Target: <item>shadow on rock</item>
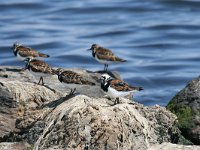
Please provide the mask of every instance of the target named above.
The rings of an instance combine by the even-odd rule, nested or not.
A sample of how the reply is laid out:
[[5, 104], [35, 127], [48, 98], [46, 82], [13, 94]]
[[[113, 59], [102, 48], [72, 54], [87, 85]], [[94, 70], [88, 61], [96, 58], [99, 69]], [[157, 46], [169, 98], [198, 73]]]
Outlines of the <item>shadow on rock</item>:
[[74, 95], [68, 94], [70, 95], [67, 95], [64, 97], [59, 98], [59, 99], [46, 104], [41, 107], [43, 108], [45, 107], [54, 108], [66, 101], [76, 96], [77, 95], [79, 94], [72, 94]]

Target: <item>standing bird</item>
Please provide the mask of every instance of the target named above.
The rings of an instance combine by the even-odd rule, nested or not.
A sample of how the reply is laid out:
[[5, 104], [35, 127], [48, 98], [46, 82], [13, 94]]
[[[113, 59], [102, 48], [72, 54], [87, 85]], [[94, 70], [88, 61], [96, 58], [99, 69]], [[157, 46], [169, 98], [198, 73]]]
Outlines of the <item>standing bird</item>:
[[29, 47], [26, 47], [20, 43], [14, 43], [12, 48], [13, 50], [14, 55], [19, 59], [23, 61], [27, 58], [31, 57], [34, 58], [40, 57], [47, 58], [49, 57], [49, 55], [41, 53]]
[[41, 81], [43, 83], [40, 85], [44, 85], [43, 78], [44, 77], [50, 76], [55, 74], [58, 72], [55, 70], [50, 66], [46, 63], [40, 60], [30, 58], [26, 58], [25, 60], [26, 64], [26, 68], [24, 69], [28, 69], [30, 72], [32, 74], [36, 76], [39, 76], [40, 78], [38, 83], [39, 85]]
[[[83, 78], [82, 76], [75, 72], [69, 70], [65, 70], [65, 72], [62, 68], [58, 68], [57, 70], [58, 80], [62, 83], [69, 84], [73, 84], [88, 85], [95, 85], [95, 83], [89, 81]], [[70, 95], [71, 95], [75, 92], [76, 88], [72, 89], [71, 90]]]
[[119, 99], [119, 97], [124, 97], [129, 95], [136, 91], [140, 91], [144, 89], [141, 87], [136, 87], [128, 85], [128, 84], [121, 80], [117, 79], [115, 79], [111, 77], [107, 74], [103, 74], [100, 79], [101, 81], [101, 90], [102, 88], [104, 92], [111, 98], [116, 98], [116, 103]]
[[108, 64], [120, 62], [126, 62], [126, 60], [120, 58], [114, 55], [112, 51], [106, 48], [99, 46], [101, 45], [96, 44], [92, 44], [91, 48], [89, 50], [93, 51], [92, 52], [92, 56], [100, 63], [104, 64], [104, 71], [107, 72], [108, 66]]

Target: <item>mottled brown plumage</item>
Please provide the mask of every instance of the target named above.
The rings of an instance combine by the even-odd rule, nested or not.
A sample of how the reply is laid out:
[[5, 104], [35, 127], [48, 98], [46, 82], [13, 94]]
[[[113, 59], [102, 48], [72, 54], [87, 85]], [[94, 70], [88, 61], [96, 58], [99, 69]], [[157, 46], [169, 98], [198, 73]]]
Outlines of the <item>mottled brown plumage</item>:
[[114, 53], [110, 50], [106, 48], [102, 47], [97, 44], [93, 44], [89, 50], [92, 50], [92, 56], [99, 62], [103, 64], [104, 64], [104, 71], [107, 71], [108, 65], [108, 64], [112, 63], [121, 62], [126, 62], [126, 60], [120, 58], [114, 55]]
[[19, 43], [14, 43], [13, 46], [13, 52], [15, 56], [17, 56], [22, 60], [23, 60], [29, 57], [35, 58], [37, 57], [41, 57], [48, 58], [49, 56], [49, 55], [41, 53], [29, 47], [26, 47]]
[[48, 55], [38, 52], [35, 50], [28, 47], [20, 46], [16, 49], [18, 49], [18, 53], [23, 57], [31, 56], [32, 57], [46, 57], [44, 58], [50, 57]]
[[28, 57], [25, 61], [27, 62], [26, 66], [26, 70], [27, 68], [33, 75], [40, 76], [40, 79], [38, 83], [39, 85], [40, 81], [42, 81], [42, 85], [44, 84], [43, 79], [43, 77], [53, 75], [57, 73], [57, 71], [55, 70], [49, 65], [47, 63], [40, 60], [29, 58]]
[[96, 53], [98, 53], [100, 55], [113, 56], [114, 56], [114, 53], [110, 50], [106, 48], [99, 46], [95, 45], [91, 46], [95, 49], [96, 47]]
[[95, 85], [95, 83], [93, 83], [89, 81], [88, 81], [85, 79], [80, 75], [75, 72], [71, 71], [57, 71], [59, 72], [58, 74], [58, 78], [60, 82], [62, 82], [72, 84], [82, 84], [86, 85], [84, 84], [91, 85]]
[[110, 82], [110, 86], [118, 91], [129, 91], [138, 90], [138, 91], [142, 89], [141, 87], [135, 87], [131, 86], [124, 82], [118, 79], [112, 79]]
[[[99, 59], [108, 61], [119, 62], [124, 62], [126, 61], [118, 57], [109, 55], [103, 55], [98, 53], [98, 52], [97, 50], [96, 57]], [[100, 51], [99, 50], [99, 52], [100, 52]]]
[[96, 50], [96, 57], [99, 59], [110, 61], [114, 61], [118, 62], [117, 61], [122, 62], [126, 61], [114, 55], [114, 53], [112, 53], [112, 51], [106, 48], [102, 47], [97, 47]]
[[101, 89], [104, 90], [104, 91], [109, 97], [114, 98], [125, 97], [129, 95], [132, 95], [133, 92], [140, 91], [144, 89], [141, 87], [136, 87], [128, 85], [128, 84], [121, 80], [112, 78], [112, 77], [107, 74], [102, 74], [100, 79], [101, 81]]
[[47, 74], [54, 74], [57, 72], [53, 69], [51, 69], [53, 68], [46, 63], [40, 60], [34, 59], [31, 61], [30, 61], [29, 65], [30, 69], [34, 72], [37, 72]]

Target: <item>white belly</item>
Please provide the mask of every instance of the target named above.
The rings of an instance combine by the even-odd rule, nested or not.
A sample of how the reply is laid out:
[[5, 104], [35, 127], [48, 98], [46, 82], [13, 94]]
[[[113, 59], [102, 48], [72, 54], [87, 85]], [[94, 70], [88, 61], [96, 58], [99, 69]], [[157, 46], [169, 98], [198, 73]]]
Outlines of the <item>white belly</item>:
[[109, 87], [108, 86], [108, 90], [107, 95], [111, 97], [111, 98], [124, 97], [129, 95], [132, 94], [132, 93], [137, 91], [138, 90], [128, 91], [118, 91], [113, 88]]
[[23, 61], [28, 57], [24, 57], [20, 56], [17, 52], [17, 58], [22, 61]]
[[118, 91], [110, 87], [109, 86], [107, 94], [112, 98], [120, 97], [124, 97], [130, 94], [131, 92], [130, 91], [126, 92], [124, 92]]

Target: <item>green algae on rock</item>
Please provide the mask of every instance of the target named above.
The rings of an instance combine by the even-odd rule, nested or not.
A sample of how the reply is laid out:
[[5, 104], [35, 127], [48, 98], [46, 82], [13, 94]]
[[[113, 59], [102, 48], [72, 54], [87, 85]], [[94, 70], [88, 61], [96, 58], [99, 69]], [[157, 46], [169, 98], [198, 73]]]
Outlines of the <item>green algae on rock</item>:
[[182, 131], [182, 135], [189, 140], [195, 144], [200, 144], [200, 77], [198, 77], [190, 82], [186, 87], [176, 94], [172, 100], [168, 103], [167, 108], [169, 110], [173, 113], [177, 115], [178, 119], [178, 123], [177, 124], [178, 128]]
[[[103, 98], [104, 94], [100, 89], [99, 83], [94, 86], [77, 86], [77, 91], [81, 94], [70, 97], [65, 97], [69, 90], [69, 88], [65, 87], [58, 81], [57, 77], [53, 77], [50, 79], [46, 79], [48, 85], [42, 86], [33, 84], [33, 78], [28, 72], [20, 73], [18, 72], [21, 71], [10, 67], [11, 68], [5, 68], [0, 74], [7, 74], [8, 78], [0, 75], [0, 116], [1, 120], [0, 125], [0, 142], [23, 142], [26, 141], [35, 150], [52, 149], [56, 150], [65, 149], [120, 149], [145, 150], [155, 144], [159, 144], [165, 142], [173, 142], [177, 139], [179, 139], [179, 130], [174, 125], [177, 119], [177, 117], [165, 108], [158, 106], [158, 105], [146, 107], [140, 104], [125, 98], [120, 99], [120, 103], [114, 106], [110, 99]], [[100, 73], [89, 73], [85, 70], [78, 69], [78, 71], [96, 81], [100, 77]], [[5, 144], [9, 147], [9, 143]]]

